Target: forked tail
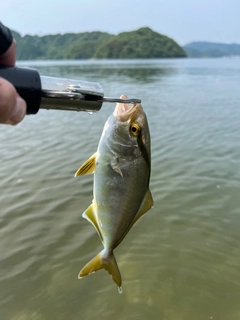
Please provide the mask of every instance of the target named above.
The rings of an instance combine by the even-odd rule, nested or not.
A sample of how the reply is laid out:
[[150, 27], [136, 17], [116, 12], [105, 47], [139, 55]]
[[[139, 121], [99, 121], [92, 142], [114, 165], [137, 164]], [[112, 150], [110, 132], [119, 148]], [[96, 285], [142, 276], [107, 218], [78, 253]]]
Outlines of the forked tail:
[[103, 268], [108, 271], [112, 278], [119, 288], [121, 288], [121, 285], [122, 281], [120, 272], [114, 255], [112, 251], [111, 252], [107, 251], [104, 249], [83, 267], [78, 276], [79, 280], [80, 279]]

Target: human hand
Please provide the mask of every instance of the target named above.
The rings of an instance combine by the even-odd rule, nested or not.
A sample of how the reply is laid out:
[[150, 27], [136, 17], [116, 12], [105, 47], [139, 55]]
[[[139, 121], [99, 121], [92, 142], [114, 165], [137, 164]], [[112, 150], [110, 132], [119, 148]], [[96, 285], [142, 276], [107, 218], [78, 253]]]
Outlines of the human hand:
[[[4, 79], [0, 77], [0, 123], [4, 124], [8, 124], [15, 125], [22, 121], [26, 113], [26, 102], [20, 97], [15, 88], [11, 83]], [[11, 45], [5, 53], [0, 56], [0, 65], [13, 66], [15, 65], [16, 49], [16, 43], [14, 39]]]

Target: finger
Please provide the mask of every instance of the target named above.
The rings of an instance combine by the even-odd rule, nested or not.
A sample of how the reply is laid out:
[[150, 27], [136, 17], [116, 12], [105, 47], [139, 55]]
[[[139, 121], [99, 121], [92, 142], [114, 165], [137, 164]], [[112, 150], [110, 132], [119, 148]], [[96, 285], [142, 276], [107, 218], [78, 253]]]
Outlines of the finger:
[[14, 39], [11, 45], [8, 49], [4, 54], [0, 56], [0, 65], [13, 66], [15, 66], [16, 52], [16, 43]]
[[4, 79], [0, 77], [0, 123], [6, 124], [10, 124], [15, 125], [20, 122], [24, 118], [26, 111], [26, 104], [24, 100], [17, 94], [16, 90], [13, 85]]

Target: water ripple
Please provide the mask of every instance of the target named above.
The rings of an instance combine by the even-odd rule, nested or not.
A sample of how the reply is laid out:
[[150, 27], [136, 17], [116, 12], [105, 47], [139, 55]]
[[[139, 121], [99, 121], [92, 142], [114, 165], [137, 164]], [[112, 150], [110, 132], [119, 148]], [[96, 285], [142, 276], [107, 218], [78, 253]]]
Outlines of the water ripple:
[[80, 165], [95, 152], [104, 123], [115, 107], [105, 103], [100, 112], [92, 115], [69, 112], [41, 111], [37, 116], [26, 117], [23, 123], [14, 128], [5, 126], [0, 127], [1, 158], [0, 181], [0, 286], [1, 320], [38, 319], [94, 319], [98, 318], [111, 319], [204, 319], [239, 319], [240, 280], [239, 215], [240, 168], [239, 164], [240, 152], [238, 138], [240, 134], [239, 84], [240, 70], [235, 60], [186, 60], [133, 61], [123, 62], [116, 61], [49, 62], [31, 62], [44, 74], [71, 77], [102, 82], [108, 96], [119, 96], [123, 93], [141, 98], [149, 121], [152, 139], [152, 175], [150, 184], [155, 206], [136, 223], [115, 253], [123, 279], [123, 294], [119, 295], [116, 287], [105, 270], [78, 281], [77, 276], [82, 266], [103, 248], [101, 242], [93, 226], [80, 216], [92, 201], [92, 176], [74, 178], [74, 174]]

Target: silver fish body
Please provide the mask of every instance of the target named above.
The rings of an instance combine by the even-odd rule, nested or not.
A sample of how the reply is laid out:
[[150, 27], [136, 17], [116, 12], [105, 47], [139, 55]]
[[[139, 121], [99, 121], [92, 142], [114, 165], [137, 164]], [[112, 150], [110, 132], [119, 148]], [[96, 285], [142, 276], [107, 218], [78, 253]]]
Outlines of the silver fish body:
[[103, 251], [90, 261], [79, 273], [79, 279], [104, 267], [109, 273], [117, 285], [121, 288], [121, 275], [114, 256], [113, 251], [121, 242], [135, 222], [146, 212], [152, 207], [153, 203], [152, 197], [149, 188], [149, 183], [151, 167], [150, 140], [150, 135], [146, 116], [140, 104], [133, 105], [121, 104], [117, 104], [115, 111], [109, 118], [105, 124], [100, 140], [97, 151], [92, 157], [79, 168], [76, 175], [80, 175], [94, 172], [94, 181], [93, 202], [83, 214], [83, 217], [90, 221], [95, 227], [99, 235], [104, 247]]

